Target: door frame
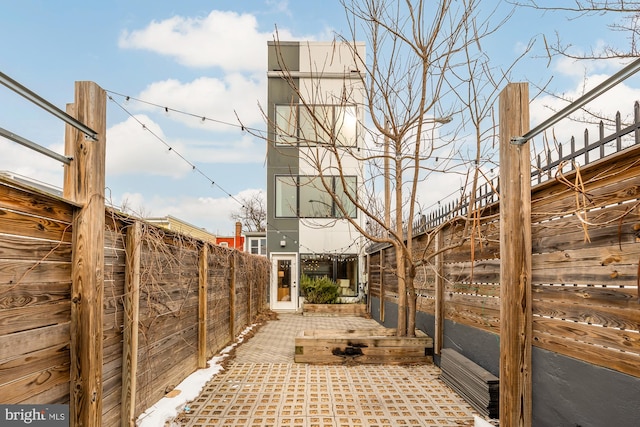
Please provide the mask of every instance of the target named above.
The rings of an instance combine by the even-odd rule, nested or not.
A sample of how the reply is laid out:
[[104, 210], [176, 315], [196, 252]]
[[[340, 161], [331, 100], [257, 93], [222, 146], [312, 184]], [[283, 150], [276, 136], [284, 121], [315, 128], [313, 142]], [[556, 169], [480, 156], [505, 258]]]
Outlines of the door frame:
[[[280, 252], [276, 253], [271, 253], [271, 268], [270, 291], [270, 307], [272, 310], [291, 311], [297, 311], [299, 302], [298, 279], [298, 254], [294, 252]], [[290, 301], [278, 301], [278, 261], [286, 260], [290, 261], [291, 269], [289, 287], [290, 285]]]

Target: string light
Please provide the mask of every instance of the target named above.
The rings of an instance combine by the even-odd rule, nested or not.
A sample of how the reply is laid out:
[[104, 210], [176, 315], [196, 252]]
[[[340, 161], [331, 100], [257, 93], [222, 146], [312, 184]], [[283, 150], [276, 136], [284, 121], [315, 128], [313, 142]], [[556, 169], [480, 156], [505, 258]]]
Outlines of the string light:
[[[193, 113], [178, 109], [165, 106], [138, 98], [129, 95], [125, 95], [114, 91], [105, 89], [106, 93], [124, 98], [127, 102], [131, 100], [161, 109], [166, 113], [171, 112], [187, 116], [198, 118], [202, 124], [208, 121], [232, 127], [238, 128], [244, 131], [250, 130], [259, 134], [263, 134], [263, 129], [250, 128], [238, 123], [234, 123], [212, 118], [199, 114]], [[109, 98], [113, 101], [112, 97]]]
[[[201, 123], [209, 121], [228, 126], [239, 128], [242, 132], [251, 131], [259, 135], [263, 134], [264, 130], [260, 129], [250, 128], [240, 124], [231, 123], [184, 111], [164, 106], [110, 90], [105, 90], [107, 93], [123, 97], [126, 104], [132, 100], [137, 102], [153, 106], [163, 110], [167, 115], [170, 111], [176, 113], [199, 118]], [[136, 117], [119, 103], [110, 95], [108, 99], [117, 105], [128, 115], [139, 123], [143, 129], [151, 133], [156, 139], [164, 144], [167, 148], [167, 154], [172, 152], [177, 155], [192, 168], [192, 171], [199, 173], [210, 182], [213, 187], [216, 187], [244, 208], [244, 204], [206, 175], [204, 172], [178, 152], [159, 136], [152, 131]], [[460, 157], [449, 157], [435, 156], [435, 164], [443, 160], [448, 161], [460, 161], [462, 166], [465, 164], [469, 165], [473, 164], [477, 167], [479, 163], [478, 159], [467, 159]], [[441, 207], [441, 202], [458, 193], [454, 191], [440, 200], [424, 208], [429, 209], [435, 206]], [[374, 153], [387, 154], [384, 150], [367, 147], [363, 147], [362, 150]], [[479, 159], [482, 163], [491, 163], [495, 160], [491, 157]], [[347, 250], [357, 242], [355, 240], [352, 244], [341, 250], [343, 251]], [[464, 192], [464, 187], [460, 187], [460, 192]], [[357, 150], [360, 151], [361, 147], [357, 146]], [[493, 174], [492, 168], [489, 175]], [[345, 148], [350, 149], [353, 147], [346, 147]], [[313, 252], [310, 248], [305, 248], [309, 250]], [[377, 145], [381, 145], [380, 144], [373, 142]]]
[[108, 96], [108, 99], [116, 104], [120, 108], [130, 117], [141, 125], [143, 129], [149, 132], [157, 140], [167, 147], [167, 153], [173, 153], [176, 155], [191, 167], [193, 172], [197, 172], [211, 183], [212, 186], [216, 187], [241, 206], [244, 204], [219, 185], [204, 172], [180, 153], [174, 149], [171, 145], [150, 129], [134, 115], [125, 108], [121, 104], [114, 100], [112, 96]]
[[[264, 129], [260, 129], [248, 127], [240, 123], [233, 123], [208, 117], [204, 115], [193, 113], [147, 101], [142, 99], [119, 93], [115, 91], [104, 89], [107, 93], [124, 98], [127, 102], [131, 100], [144, 104], [156, 107], [162, 110], [166, 113], [172, 112], [192, 117], [198, 118], [201, 124], [208, 121], [232, 127], [238, 128], [243, 132], [250, 131], [262, 136], [264, 135]], [[458, 157], [447, 157], [437, 156], [434, 161], [437, 163], [443, 160], [452, 161], [459, 161], [466, 165], [476, 161]], [[355, 147], [358, 152], [363, 151], [367, 151], [373, 153], [385, 154], [385, 150], [368, 147], [359, 147]], [[482, 163], [494, 161], [491, 157], [481, 159]], [[413, 156], [413, 153], [401, 153], [401, 156]], [[280, 137], [287, 137], [290, 135], [280, 135]], [[352, 147], [342, 147], [350, 150]], [[377, 145], [382, 145], [375, 142], [373, 143]]]

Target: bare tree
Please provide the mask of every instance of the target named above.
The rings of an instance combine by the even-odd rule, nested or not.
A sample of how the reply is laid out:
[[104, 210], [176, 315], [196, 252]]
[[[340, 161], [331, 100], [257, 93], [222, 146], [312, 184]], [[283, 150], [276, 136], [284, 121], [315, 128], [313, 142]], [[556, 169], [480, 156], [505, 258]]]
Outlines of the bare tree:
[[266, 231], [266, 208], [264, 196], [263, 192], [257, 192], [245, 197], [240, 197], [240, 201], [242, 205], [238, 210], [234, 211], [230, 214], [230, 219], [241, 222], [244, 231]]
[[552, 39], [545, 38], [545, 44], [549, 57], [560, 55], [578, 60], [587, 59], [593, 60], [610, 59], [637, 58], [640, 54], [639, 46], [640, 40], [640, 1], [614, 0], [575, 0], [567, 5], [559, 5], [557, 1], [552, 5], [546, 6], [535, 0], [511, 1], [511, 3], [519, 7], [532, 8], [552, 13], [564, 13], [568, 19], [574, 20], [590, 15], [616, 15], [617, 21], [607, 26], [611, 31], [625, 33], [629, 45], [623, 47], [609, 44], [599, 46], [597, 50], [592, 48], [589, 52], [580, 53], [572, 52], [572, 45], [563, 41], [563, 35], [557, 31]]
[[[417, 266], [428, 263], [437, 253], [415, 254], [412, 239], [419, 183], [433, 178], [435, 174], [463, 173], [467, 176], [469, 198], [460, 201], [468, 206], [466, 217], [451, 218], [451, 221], [461, 221], [465, 227], [459, 239], [440, 249], [442, 253], [462, 244], [473, 235], [474, 198], [478, 184], [483, 177], [481, 173], [482, 159], [492, 156], [482, 150], [494, 146], [496, 123], [491, 121], [493, 104], [500, 88], [508, 79], [508, 70], [490, 69], [488, 59], [481, 49], [482, 40], [494, 34], [512, 14], [508, 10], [499, 17], [500, 3], [492, 10], [480, 8], [480, 1], [469, 0], [460, 2], [442, 1], [436, 3], [403, 1], [405, 8], [393, 2], [370, 1], [345, 4], [345, 8], [366, 25], [372, 57], [367, 66], [367, 107], [374, 129], [389, 141], [391, 155], [385, 155], [391, 164], [395, 203], [395, 224], [385, 224], [364, 206], [358, 206], [381, 225], [386, 225], [387, 236], [366, 236], [375, 241], [380, 241], [393, 245], [396, 255], [399, 301], [398, 334], [415, 335], [416, 296], [414, 281]], [[450, 121], [450, 114], [456, 114], [461, 126], [445, 134], [438, 125]], [[427, 241], [431, 241], [445, 223], [426, 232]], [[462, 152], [472, 153], [467, 159]], [[443, 101], [451, 103], [446, 108]]]
[[[568, 34], [559, 29], [552, 34], [542, 34], [547, 57], [549, 62], [556, 57], [563, 57], [578, 61], [626, 60], [637, 58], [640, 54], [640, 1], [634, 0], [575, 0], [564, 5], [559, 2], [550, 2], [546, 4], [537, 0], [507, 0], [518, 8], [536, 9], [544, 13], [555, 14], [560, 14], [565, 17], [567, 21], [579, 21], [584, 18], [592, 16], [613, 17], [613, 22], [606, 26], [612, 34], [617, 33], [624, 35], [626, 42], [621, 45], [612, 44], [607, 37], [602, 37], [605, 42], [586, 49], [576, 49], [572, 43], [566, 41]], [[598, 111], [595, 105], [579, 108], [579, 113], [571, 115], [569, 119], [575, 122], [587, 125], [598, 125], [602, 122], [608, 129], [615, 129], [615, 118], [602, 111]], [[562, 93], [556, 93], [547, 89], [546, 85], [536, 87], [540, 92], [568, 104], [575, 100]], [[546, 137], [545, 145], [553, 144], [558, 145], [554, 134]], [[623, 125], [629, 125], [633, 120], [633, 114], [622, 118]], [[581, 94], [587, 93], [587, 76], [585, 72]], [[554, 113], [558, 109], [547, 106]]]
[[[397, 325], [397, 336], [415, 336], [417, 297], [414, 284], [417, 266], [429, 261], [435, 254], [415, 254], [413, 243], [413, 220], [416, 216], [419, 185], [437, 174], [460, 173], [467, 176], [473, 194], [478, 182], [482, 142], [495, 136], [495, 132], [482, 133], [492, 110], [477, 98], [488, 87], [487, 103], [495, 100], [498, 88], [509, 76], [503, 71], [495, 79], [485, 56], [483, 60], [479, 42], [495, 32], [509, 15], [500, 19], [480, 7], [480, 0], [401, 1], [375, 0], [341, 0], [351, 26], [349, 36], [338, 36], [338, 43], [352, 47], [353, 63], [358, 64], [359, 85], [344, 83], [342, 93], [325, 98], [316, 85], [302, 88], [282, 58], [282, 73], [295, 93], [295, 102], [312, 123], [307, 135], [300, 135], [300, 130], [272, 123], [281, 142], [290, 141], [298, 147], [305, 146], [304, 161], [318, 173], [316, 185], [329, 194], [341, 215], [337, 221], [349, 221], [367, 240], [392, 246], [395, 252], [399, 307]], [[339, 128], [317, 109], [319, 105], [352, 106], [355, 91], [364, 91], [365, 104], [357, 106], [366, 112], [365, 122], [360, 124], [369, 135], [367, 146], [355, 148], [341, 142]], [[353, 187], [343, 166], [351, 157], [370, 168], [364, 184]], [[470, 113], [473, 118], [470, 147], [463, 135], [464, 127], [444, 128], [457, 116], [463, 123]], [[378, 191], [382, 182], [389, 184], [394, 200], [381, 204]], [[367, 43], [367, 58], [355, 47], [361, 31]], [[471, 227], [467, 227], [461, 238], [443, 251], [463, 243], [471, 234]], [[355, 219], [351, 213], [354, 207], [367, 218], [365, 224]], [[461, 159], [459, 148], [475, 152], [469, 160]], [[466, 217], [453, 219], [472, 224], [473, 203]], [[481, 86], [464, 86], [471, 76]], [[339, 192], [334, 179], [337, 175]]]

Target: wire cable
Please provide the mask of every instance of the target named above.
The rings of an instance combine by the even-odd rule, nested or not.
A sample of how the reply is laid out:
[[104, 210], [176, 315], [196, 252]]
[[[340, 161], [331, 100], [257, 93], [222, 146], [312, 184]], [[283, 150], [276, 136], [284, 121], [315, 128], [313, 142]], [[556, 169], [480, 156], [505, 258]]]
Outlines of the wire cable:
[[133, 100], [140, 103], [156, 107], [162, 110], [166, 113], [172, 112], [196, 118], [204, 122], [207, 121], [232, 127], [245, 131], [249, 130], [260, 134], [264, 133], [264, 129], [251, 128], [237, 123], [233, 123], [208, 117], [205, 115], [197, 114], [162, 105], [127, 95], [122, 94], [117, 92], [104, 89], [107, 93], [124, 98], [126, 101]]
[[130, 112], [121, 104], [114, 100], [112, 96], [108, 96], [109, 100], [116, 104], [123, 111], [140, 125], [143, 129], [147, 131], [160, 142], [167, 147], [168, 151], [172, 152], [187, 164], [189, 165], [194, 172], [198, 172], [203, 177], [211, 183], [211, 185], [218, 188], [233, 200], [237, 202], [240, 206], [245, 207], [244, 203], [239, 200], [206, 174], [204, 171], [185, 157], [162, 138], [154, 132], [144, 123], [138, 119], [135, 115]]
[[[216, 187], [241, 206], [245, 207], [244, 203], [236, 198], [189, 160], [176, 150], [168, 143], [158, 135], [151, 130], [132, 113], [126, 109], [123, 105], [115, 100], [112, 95], [118, 96], [123, 98], [127, 101], [131, 100], [158, 108], [166, 112], [173, 112], [192, 117], [197, 118], [203, 121], [209, 121], [245, 131], [251, 131], [261, 135], [265, 130], [247, 127], [242, 125], [208, 117], [204, 115], [189, 112], [137, 98], [114, 91], [105, 89], [106, 92], [110, 94], [108, 98], [139, 124], [166, 147], [170, 151], [174, 152], [177, 156], [191, 167], [193, 171], [197, 172], [201, 175], [214, 186]], [[463, 165], [477, 164], [475, 159], [468, 159], [463, 157], [433, 156], [432, 158], [436, 164], [440, 164], [452, 161], [459, 161]], [[422, 211], [427, 211], [437, 206], [450, 199], [451, 197], [464, 191], [462, 187], [453, 191], [444, 197], [419, 210]], [[363, 151], [386, 154], [383, 150], [378, 148], [376, 143], [376, 147], [362, 147]], [[481, 164], [493, 163], [493, 158], [489, 157], [481, 159]], [[343, 147], [349, 151], [354, 147]], [[275, 229], [279, 234], [281, 230]]]

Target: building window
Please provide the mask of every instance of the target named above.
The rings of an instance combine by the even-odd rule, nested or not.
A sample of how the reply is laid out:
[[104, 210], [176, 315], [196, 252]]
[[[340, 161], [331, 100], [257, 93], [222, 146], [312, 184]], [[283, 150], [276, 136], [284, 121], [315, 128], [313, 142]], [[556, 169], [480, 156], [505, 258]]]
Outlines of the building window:
[[333, 106], [319, 105], [313, 105], [308, 107], [302, 106], [299, 107], [299, 138], [301, 143], [313, 145], [318, 144], [330, 144], [333, 133]]
[[[357, 180], [355, 176], [342, 177], [338, 176], [323, 177], [313, 176], [276, 176], [275, 195], [275, 207], [276, 217], [327, 218], [342, 218], [346, 217], [357, 218], [356, 204], [351, 200], [357, 200]], [[336, 194], [336, 201], [330, 194]]]
[[276, 142], [280, 145], [288, 145], [297, 143], [298, 139], [296, 122], [297, 124], [297, 107], [288, 105], [276, 105], [275, 110], [275, 126]]
[[311, 277], [321, 277], [325, 276], [336, 282], [340, 288], [340, 292], [341, 296], [358, 296], [358, 285], [357, 281], [358, 273], [358, 259], [356, 254], [347, 254], [338, 256], [326, 254], [300, 254], [302, 268], [301, 274]]
[[297, 217], [297, 177], [287, 176], [276, 176], [275, 191], [275, 217]]
[[357, 110], [355, 106], [341, 106], [335, 110], [336, 115], [335, 126], [335, 134], [337, 139], [336, 144], [343, 146], [354, 147], [357, 143], [357, 133], [358, 127], [357, 114]]
[[307, 145], [326, 144], [334, 144], [340, 146], [353, 147], [357, 145], [358, 126], [356, 105], [275, 105], [275, 137], [277, 145], [289, 145], [299, 143]]
[[266, 255], [266, 238], [260, 237], [262, 238], [249, 238], [249, 250], [251, 254], [264, 255]]
[[[334, 218], [334, 206], [332, 198], [330, 194], [323, 185], [322, 178], [318, 177], [301, 176], [299, 178], [299, 198], [300, 202], [299, 211], [299, 216], [306, 218]], [[334, 179], [330, 179], [331, 183]]]

